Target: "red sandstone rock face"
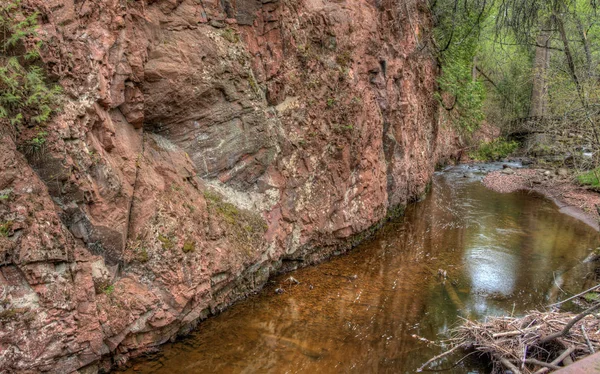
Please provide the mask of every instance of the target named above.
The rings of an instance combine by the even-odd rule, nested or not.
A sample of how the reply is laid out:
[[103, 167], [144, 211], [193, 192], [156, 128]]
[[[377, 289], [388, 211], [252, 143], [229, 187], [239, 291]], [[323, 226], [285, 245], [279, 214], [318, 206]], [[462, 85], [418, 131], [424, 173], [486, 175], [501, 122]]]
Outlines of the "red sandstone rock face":
[[426, 47], [429, 24], [424, 0], [400, 5], [395, 1], [256, 0], [52, 1], [29, 0], [25, 3], [40, 11], [46, 49], [43, 57], [51, 76], [61, 82], [67, 94], [63, 111], [43, 130], [48, 133], [47, 146], [39, 153], [26, 152], [26, 143], [41, 129], [21, 128], [15, 144], [7, 135], [0, 142], [0, 266], [0, 368], [6, 372], [47, 370], [55, 373], [112, 366], [194, 328], [198, 322], [263, 285], [271, 273], [307, 264], [348, 249], [362, 238], [364, 231], [384, 220], [389, 211], [423, 194], [437, 162], [452, 156], [458, 144], [451, 131], [438, 126], [436, 103], [433, 98], [437, 68]]

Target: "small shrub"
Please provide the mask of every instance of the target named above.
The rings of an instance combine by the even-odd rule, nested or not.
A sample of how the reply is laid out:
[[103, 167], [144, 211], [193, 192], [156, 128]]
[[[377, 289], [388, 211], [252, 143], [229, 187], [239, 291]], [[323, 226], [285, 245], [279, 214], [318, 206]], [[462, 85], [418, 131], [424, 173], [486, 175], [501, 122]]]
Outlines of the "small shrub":
[[48, 134], [46, 131], [39, 131], [34, 138], [32, 138], [29, 142], [30, 145], [34, 148], [38, 150], [44, 147], [44, 146], [46, 142], [46, 138]]
[[237, 43], [240, 41], [239, 34], [234, 30], [228, 27], [223, 30], [221, 34], [223, 38], [232, 43]]
[[595, 189], [600, 190], [600, 167], [592, 170], [582, 173], [577, 176], [577, 180], [581, 185], [585, 186], [589, 186]]
[[38, 40], [38, 27], [37, 19], [39, 15], [36, 11], [27, 15], [20, 0], [13, 0], [0, 4], [0, 28], [4, 30], [0, 45], [0, 118], [14, 126], [22, 124], [36, 125], [46, 122], [55, 111], [59, 96], [62, 91], [59, 85], [47, 84], [43, 69], [34, 63], [40, 56], [41, 41]]
[[204, 194], [205, 199], [206, 199], [211, 202], [222, 202], [222, 197], [216, 193], [212, 191], [209, 190], [205, 190], [203, 194]]
[[5, 189], [7, 190], [0, 191], [0, 201], [5, 201], [10, 200], [12, 192], [12, 189]]
[[589, 292], [584, 295], [584, 299], [589, 302], [595, 302], [599, 300], [600, 299], [600, 295], [597, 293], [593, 292]]
[[260, 214], [239, 208], [232, 204], [224, 201], [222, 197], [213, 191], [207, 190], [204, 193], [210, 215], [218, 215], [223, 222], [227, 224], [228, 227], [226, 235], [249, 255], [257, 248], [261, 245], [264, 234], [268, 228], [266, 223]]
[[161, 234], [159, 234], [158, 239], [162, 244], [162, 248], [165, 250], [169, 250], [173, 248], [174, 247], [174, 243], [167, 237]]
[[195, 249], [195, 245], [196, 245], [195, 241], [189, 240], [187, 240], [184, 244], [183, 248], [182, 249], [184, 253], [186, 253], [193, 252]]
[[136, 259], [141, 263], [145, 263], [149, 261], [149, 255], [146, 249], [144, 248], [140, 248], [137, 252]]
[[115, 288], [114, 285], [108, 285], [108, 286], [104, 288], [103, 293], [108, 296], [109, 296], [113, 293]]
[[332, 129], [334, 133], [339, 134], [350, 133], [354, 130], [354, 126], [352, 125], [334, 125]]
[[336, 63], [343, 68], [347, 68], [350, 64], [352, 60], [352, 55], [350, 50], [346, 50], [336, 55]]
[[8, 237], [11, 231], [13, 224], [13, 223], [11, 220], [0, 225], [0, 237]]
[[0, 312], [0, 322], [8, 322], [20, 320], [23, 315], [29, 311], [29, 309], [27, 308], [11, 308], [7, 309], [4, 309], [4, 310]]
[[515, 141], [509, 141], [502, 138], [498, 138], [490, 142], [480, 144], [478, 148], [474, 151], [468, 155], [473, 159], [479, 161], [493, 161], [501, 159], [506, 157], [513, 153], [519, 147], [519, 143]]
[[251, 88], [254, 92], [254, 93], [259, 94], [261, 90], [256, 81], [253, 74], [251, 72], [248, 77], [248, 82]]

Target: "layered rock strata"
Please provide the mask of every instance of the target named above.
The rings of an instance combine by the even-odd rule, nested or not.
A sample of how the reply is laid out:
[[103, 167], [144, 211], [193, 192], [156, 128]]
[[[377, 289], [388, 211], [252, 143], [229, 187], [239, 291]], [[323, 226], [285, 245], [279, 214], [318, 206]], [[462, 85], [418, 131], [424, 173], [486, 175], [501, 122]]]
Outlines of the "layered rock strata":
[[[435, 81], [438, 69], [429, 51], [430, 23], [425, 0], [298, 0], [26, 0], [24, 6], [40, 12], [40, 34], [44, 41], [43, 60], [50, 78], [64, 86], [63, 110], [44, 126], [19, 128], [15, 136], [6, 134], [0, 139], [0, 364], [1, 372], [90, 372], [107, 369], [194, 328], [198, 322], [262, 286], [271, 274], [305, 265], [349, 249], [393, 212], [424, 193], [436, 164], [452, 155], [457, 142], [450, 132], [438, 125]], [[37, 136], [45, 136], [43, 148], [30, 149], [26, 145]]]

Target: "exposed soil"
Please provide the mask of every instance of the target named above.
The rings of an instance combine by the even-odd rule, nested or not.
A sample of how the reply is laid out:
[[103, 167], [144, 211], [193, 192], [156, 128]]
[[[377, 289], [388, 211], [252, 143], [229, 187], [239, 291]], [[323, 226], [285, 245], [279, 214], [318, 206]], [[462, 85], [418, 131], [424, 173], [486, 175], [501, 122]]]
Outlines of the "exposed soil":
[[535, 169], [520, 169], [504, 168], [506, 169], [489, 173], [483, 180], [483, 184], [488, 188], [501, 193], [508, 193], [520, 190], [530, 191], [541, 194], [555, 202], [562, 212], [577, 218], [599, 231], [599, 214], [596, 207], [600, 205], [600, 194], [585, 188], [576, 184], [568, 170], [564, 169], [555, 170]]

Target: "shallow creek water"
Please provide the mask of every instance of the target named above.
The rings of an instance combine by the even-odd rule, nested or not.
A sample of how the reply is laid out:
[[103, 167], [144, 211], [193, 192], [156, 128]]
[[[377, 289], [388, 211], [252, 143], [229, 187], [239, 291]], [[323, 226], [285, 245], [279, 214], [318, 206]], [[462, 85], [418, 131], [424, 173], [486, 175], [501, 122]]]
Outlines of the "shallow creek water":
[[[481, 183], [480, 167], [459, 166], [435, 175], [431, 192], [423, 201], [408, 206], [405, 216], [387, 224], [370, 240], [349, 253], [322, 264], [277, 277], [259, 294], [238, 303], [220, 315], [201, 323], [198, 330], [189, 337], [163, 347], [160, 354], [148, 360], [135, 362], [131, 372], [162, 373], [324, 373], [369, 372], [412, 373], [431, 357], [442, 352], [443, 348], [431, 346], [417, 337], [433, 340], [443, 338], [445, 332], [460, 321], [459, 317], [482, 318], [488, 315], [518, 314], [533, 308], [540, 308], [565, 295], [562, 290], [573, 292], [581, 289], [588, 269], [580, 263], [598, 243], [598, 234], [588, 226], [558, 211], [554, 204], [538, 196], [525, 193], [501, 194], [488, 190]], [[483, 373], [490, 370], [466, 359], [447, 373]], [[437, 369], [450, 367], [461, 355], [439, 363]], [[297, 286], [286, 281], [291, 275], [300, 282]], [[284, 293], [276, 295], [275, 288], [285, 289]], [[446, 271], [446, 280], [438, 274]], [[487, 165], [488, 170], [501, 165]]]

